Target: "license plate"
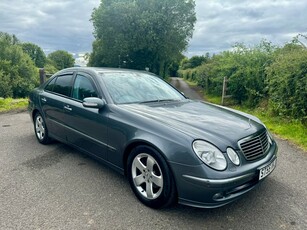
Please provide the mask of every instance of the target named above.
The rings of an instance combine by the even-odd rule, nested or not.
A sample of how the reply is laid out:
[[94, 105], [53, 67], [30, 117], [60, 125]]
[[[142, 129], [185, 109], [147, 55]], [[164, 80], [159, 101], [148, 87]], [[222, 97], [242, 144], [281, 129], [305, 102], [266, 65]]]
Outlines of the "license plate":
[[276, 166], [276, 158], [273, 162], [266, 166], [260, 169], [259, 176], [259, 180], [263, 179], [264, 178], [270, 174], [274, 169]]

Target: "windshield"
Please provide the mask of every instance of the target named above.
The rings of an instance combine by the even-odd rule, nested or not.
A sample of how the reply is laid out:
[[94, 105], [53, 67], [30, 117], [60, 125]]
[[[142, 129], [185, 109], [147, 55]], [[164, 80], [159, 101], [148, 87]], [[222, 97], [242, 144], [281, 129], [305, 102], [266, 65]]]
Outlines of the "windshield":
[[159, 78], [149, 74], [138, 72], [114, 72], [112, 73], [103, 73], [102, 78], [111, 97], [116, 104], [139, 103], [146, 103], [164, 101], [173, 101], [182, 100], [186, 98], [172, 87], [165, 82]]

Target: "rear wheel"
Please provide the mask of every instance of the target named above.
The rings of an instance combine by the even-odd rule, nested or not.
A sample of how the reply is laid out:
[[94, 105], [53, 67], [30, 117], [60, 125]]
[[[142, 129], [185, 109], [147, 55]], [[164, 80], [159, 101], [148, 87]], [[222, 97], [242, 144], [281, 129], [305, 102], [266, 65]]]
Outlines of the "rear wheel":
[[35, 114], [34, 121], [34, 129], [36, 137], [39, 142], [43, 144], [47, 144], [51, 142], [51, 140], [48, 135], [48, 130], [46, 126], [45, 122], [41, 114], [39, 112]]
[[135, 194], [140, 201], [146, 205], [152, 208], [160, 208], [170, 206], [177, 198], [176, 194], [176, 190], [174, 180], [171, 172], [163, 157], [154, 149], [150, 147], [146, 146], [139, 146], [132, 151], [128, 158], [128, 172], [127, 172], [130, 185]]

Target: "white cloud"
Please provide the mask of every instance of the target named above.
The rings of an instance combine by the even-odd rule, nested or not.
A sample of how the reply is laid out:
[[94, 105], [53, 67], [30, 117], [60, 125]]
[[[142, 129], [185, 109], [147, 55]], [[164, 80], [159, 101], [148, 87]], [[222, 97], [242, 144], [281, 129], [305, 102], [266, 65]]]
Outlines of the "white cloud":
[[91, 50], [91, 46], [93, 39], [93, 27], [90, 21], [91, 15], [93, 8], [98, 6], [100, 2], [99, 0], [92, 0], [88, 1], [80, 0], [34, 0], [30, 1], [16, 0], [1, 0], [0, 5], [0, 31], [7, 32], [16, 35], [20, 40], [32, 42], [42, 47], [45, 51], [50, 52], [61, 49], [76, 53], [81, 52], [88, 52]]
[[202, 55], [207, 52], [216, 53], [221, 51], [230, 49], [236, 42], [243, 42], [249, 45], [253, 45], [257, 44], [263, 39], [267, 39], [277, 45], [282, 45], [290, 40], [299, 33], [307, 33], [307, 26], [305, 22], [307, 21], [307, 2], [303, 0], [260, 0], [256, 1], [240, 0], [196, 0], [196, 5], [197, 21], [193, 38], [190, 42], [189, 48], [187, 52], [187, 56], [198, 55]]
[[[263, 38], [273, 42], [273, 44], [282, 45], [290, 40], [299, 33], [307, 34], [307, 0], [259, 0], [255, 1], [245, 0], [196, 0], [196, 4], [197, 22], [195, 28], [194, 35], [190, 42], [187, 53], [188, 56], [205, 54], [206, 52], [215, 53], [230, 49], [237, 42], [243, 42], [249, 45], [258, 44]], [[81, 53], [90, 52], [92, 48], [93, 34], [93, 26], [90, 20], [93, 8], [99, 6], [100, 0], [33, 0], [29, 1], [19, 0], [0, 0], [0, 31], [11, 33], [16, 35], [20, 40], [32, 42], [42, 47], [45, 51], [50, 52], [60, 49], [66, 50], [72, 53]]]

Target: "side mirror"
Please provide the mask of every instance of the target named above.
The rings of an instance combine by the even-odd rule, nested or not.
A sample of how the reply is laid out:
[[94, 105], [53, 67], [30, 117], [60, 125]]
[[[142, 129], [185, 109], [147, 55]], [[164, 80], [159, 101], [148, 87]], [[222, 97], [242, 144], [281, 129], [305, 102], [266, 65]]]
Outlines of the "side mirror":
[[83, 99], [83, 103], [82, 103], [84, 107], [89, 108], [95, 108], [99, 109], [104, 107], [106, 103], [104, 100], [96, 97], [88, 97]]

